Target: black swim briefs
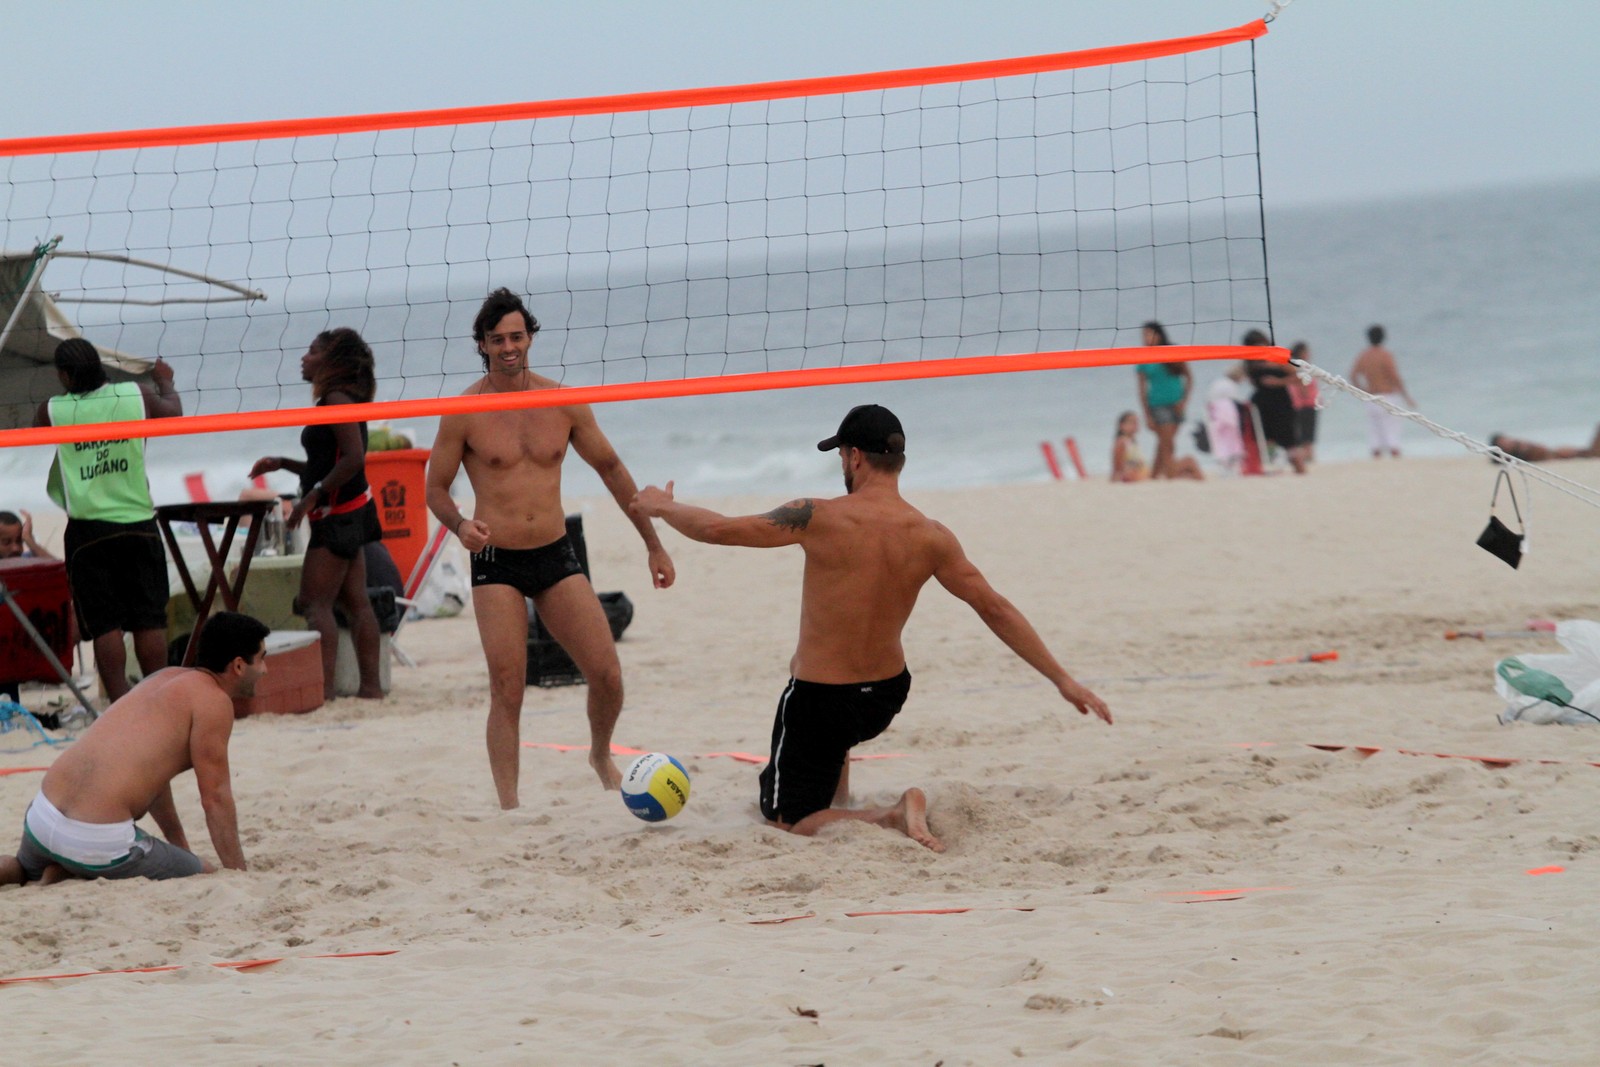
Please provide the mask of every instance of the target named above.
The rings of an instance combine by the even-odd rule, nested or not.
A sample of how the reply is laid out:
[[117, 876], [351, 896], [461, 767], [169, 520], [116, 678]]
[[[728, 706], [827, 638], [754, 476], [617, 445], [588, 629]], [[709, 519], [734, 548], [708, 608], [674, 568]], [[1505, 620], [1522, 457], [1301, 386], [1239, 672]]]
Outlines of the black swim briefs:
[[791, 825], [812, 814], [830, 807], [850, 748], [877, 736], [885, 730], [906, 701], [912, 678], [907, 669], [894, 678], [875, 682], [844, 684], [823, 684], [791, 679], [779, 700], [773, 728], [770, 761], [760, 775], [760, 808], [766, 819]]
[[471, 585], [510, 585], [527, 597], [531, 598], [569, 577], [584, 574], [570, 539], [565, 535], [553, 542], [533, 549], [511, 549], [488, 546], [471, 555]]

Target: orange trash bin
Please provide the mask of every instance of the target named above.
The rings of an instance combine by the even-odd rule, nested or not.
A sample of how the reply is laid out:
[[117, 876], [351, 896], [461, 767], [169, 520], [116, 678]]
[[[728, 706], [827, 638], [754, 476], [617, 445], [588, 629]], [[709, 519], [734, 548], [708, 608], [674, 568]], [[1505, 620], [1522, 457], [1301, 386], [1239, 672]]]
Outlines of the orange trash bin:
[[430, 514], [426, 505], [426, 466], [430, 453], [426, 448], [369, 452], [366, 456], [366, 474], [378, 511], [383, 533], [383, 542], [393, 558], [402, 578], [409, 578], [428, 541]]

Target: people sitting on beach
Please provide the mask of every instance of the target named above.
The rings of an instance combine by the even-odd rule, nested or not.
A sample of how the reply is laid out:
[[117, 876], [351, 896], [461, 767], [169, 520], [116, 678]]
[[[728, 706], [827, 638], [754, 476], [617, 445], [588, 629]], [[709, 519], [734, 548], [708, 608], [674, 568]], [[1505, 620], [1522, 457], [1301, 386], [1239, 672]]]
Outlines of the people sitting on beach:
[[[26, 813], [22, 839], [16, 855], [0, 857], [0, 885], [55, 882], [68, 878], [175, 878], [215, 871], [217, 867], [191, 853], [169, 783], [192, 767], [211, 840], [222, 867], [243, 871], [247, 866], [239, 838], [228, 756], [234, 713], [233, 699], [250, 698], [266, 670], [264, 641], [269, 628], [249, 615], [220, 611], [209, 618], [198, 637], [196, 668], [168, 667], [148, 676], [108, 707], [51, 765]], [[149, 814], [165, 839], [153, 837], [135, 823]]]
[[1587, 458], [1600, 458], [1600, 426], [1597, 426], [1593, 440], [1587, 448], [1569, 447], [1551, 447], [1497, 433], [1489, 437], [1489, 443], [1513, 458], [1528, 462], [1539, 463], [1560, 459]]
[[[1154, 476], [1138, 443], [1137, 437], [1139, 426], [1136, 413], [1127, 410], [1119, 416], [1112, 450], [1111, 467], [1111, 482], [1134, 482], [1148, 480]], [[1194, 457], [1174, 457], [1169, 464], [1167, 477], [1197, 480], [1203, 480], [1204, 475]]]
[[53, 555], [34, 538], [32, 515], [23, 509], [19, 513], [0, 509], [0, 559], [27, 558], [54, 559]]

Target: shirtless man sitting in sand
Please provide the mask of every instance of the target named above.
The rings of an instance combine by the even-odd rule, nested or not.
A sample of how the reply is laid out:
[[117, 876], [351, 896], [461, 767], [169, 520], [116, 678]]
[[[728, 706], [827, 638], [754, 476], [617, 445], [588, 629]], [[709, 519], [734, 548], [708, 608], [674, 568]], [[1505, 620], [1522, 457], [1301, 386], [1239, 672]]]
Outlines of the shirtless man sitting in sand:
[[797, 499], [763, 515], [732, 517], [674, 501], [672, 485], [642, 489], [632, 507], [638, 515], [660, 518], [689, 538], [711, 544], [766, 548], [799, 545], [805, 556], [799, 641], [790, 664], [791, 678], [778, 703], [770, 759], [759, 780], [762, 815], [780, 828], [808, 837], [835, 820], [852, 819], [896, 829], [938, 853], [945, 846], [928, 828], [926, 797], [920, 788], [908, 788], [892, 808], [837, 808], [848, 800], [848, 755], [853, 746], [878, 736], [895, 717], [908, 695], [911, 678], [900, 638], [920, 591], [930, 577], [969, 605], [1002, 641], [1055, 685], [1059, 694], [1082, 712], [1112, 722], [1108, 705], [1063, 670], [1026, 618], [988, 583], [947, 528], [922, 514], [899, 495], [898, 478], [904, 463], [905, 436], [897, 417], [879, 405], [862, 405], [848, 412], [837, 434], [819, 443], [819, 451], [838, 449], [847, 495], [825, 500]]
[[[216, 867], [192, 854], [170, 790], [171, 779], [193, 768], [212, 843], [223, 868], [245, 870], [229, 771], [228, 749], [234, 718], [233, 698], [250, 698], [265, 670], [265, 625], [247, 615], [222, 611], [209, 618], [198, 639], [197, 668], [166, 668], [147, 678], [107, 708], [51, 765], [25, 817], [21, 844], [15, 857], [0, 857], [0, 885], [38, 881], [44, 885], [67, 878], [174, 878], [216, 871]], [[149, 813], [166, 840], [154, 838], [134, 823]]]

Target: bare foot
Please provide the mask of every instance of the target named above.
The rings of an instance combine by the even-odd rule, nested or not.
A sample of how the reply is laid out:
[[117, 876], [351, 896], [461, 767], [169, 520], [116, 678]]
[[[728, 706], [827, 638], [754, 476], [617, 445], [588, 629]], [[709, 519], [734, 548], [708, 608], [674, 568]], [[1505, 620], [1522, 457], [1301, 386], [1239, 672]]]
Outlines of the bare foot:
[[606, 752], [596, 754], [592, 748], [588, 761], [597, 774], [605, 790], [609, 791], [620, 790], [622, 783], [622, 775], [614, 759]]
[[7, 885], [23, 885], [24, 877], [20, 862], [13, 856], [0, 856], [0, 886]]
[[355, 696], [360, 699], [380, 700], [384, 698], [385, 694], [381, 688], [375, 686], [370, 691], [364, 687], [358, 690]]
[[915, 841], [937, 853], [942, 853], [946, 847], [930, 830], [926, 818], [927, 802], [922, 790], [914, 787], [905, 791], [897, 804], [890, 812], [884, 824], [902, 832]]
[[51, 863], [43, 871], [38, 881], [39, 886], [47, 886], [68, 880], [75, 877], [59, 864]]

